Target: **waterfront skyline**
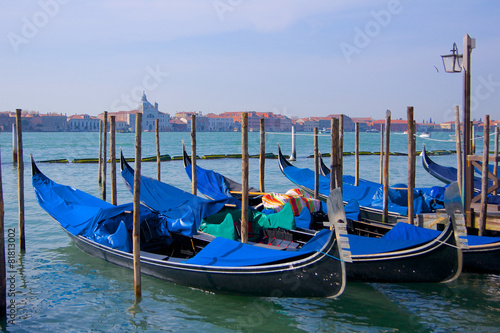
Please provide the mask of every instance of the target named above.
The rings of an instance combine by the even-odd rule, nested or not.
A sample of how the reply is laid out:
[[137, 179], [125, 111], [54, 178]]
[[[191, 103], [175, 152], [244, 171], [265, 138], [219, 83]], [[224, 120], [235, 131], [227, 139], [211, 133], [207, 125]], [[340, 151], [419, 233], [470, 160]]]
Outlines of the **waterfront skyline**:
[[467, 33], [477, 40], [477, 47], [472, 54], [472, 118], [483, 118], [486, 113], [497, 119], [500, 99], [500, 69], [493, 60], [499, 48], [498, 21], [500, 5], [492, 1], [444, 1], [440, 2], [420, 1], [274, 1], [271, 9], [269, 2], [234, 0], [194, 1], [89, 1], [82, 3], [65, 0], [40, 0], [27, 3], [10, 2], [3, 5], [0, 27], [2, 54], [2, 101], [0, 111], [13, 111], [17, 108], [47, 112], [96, 115], [104, 111], [132, 110], [138, 106], [143, 89], [147, 91], [149, 99], [160, 104], [160, 111], [171, 114], [182, 111], [220, 114], [231, 111], [271, 112], [299, 118], [342, 113], [352, 117], [371, 116], [375, 119], [384, 119], [385, 109], [390, 109], [394, 119], [406, 118], [406, 106], [414, 106], [416, 120], [431, 119], [439, 123], [453, 120], [453, 105], [462, 105], [462, 74], [445, 74], [440, 55], [448, 53], [455, 41], [461, 53], [463, 36]]

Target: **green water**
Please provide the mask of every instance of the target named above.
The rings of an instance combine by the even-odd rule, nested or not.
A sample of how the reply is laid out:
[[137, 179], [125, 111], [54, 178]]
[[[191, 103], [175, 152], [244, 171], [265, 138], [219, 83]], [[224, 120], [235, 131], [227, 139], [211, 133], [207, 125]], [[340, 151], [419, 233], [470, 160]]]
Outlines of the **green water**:
[[[8, 267], [8, 286], [13, 288], [15, 296], [7, 298], [14, 301], [11, 323], [1, 328], [10, 332], [84, 332], [91, 331], [114, 332], [208, 331], [213, 332], [251, 331], [266, 332], [289, 331], [330, 332], [494, 332], [500, 327], [500, 276], [490, 275], [464, 274], [456, 281], [448, 284], [378, 284], [348, 283], [344, 294], [336, 299], [256, 298], [215, 294], [169, 283], [146, 276], [142, 279], [143, 297], [140, 303], [134, 305], [133, 272], [87, 255], [76, 248], [62, 229], [39, 207], [31, 186], [29, 153], [37, 160], [86, 158], [98, 156], [98, 133], [24, 133], [26, 253], [20, 254], [17, 242], [18, 233], [17, 170], [12, 163], [12, 133], [0, 133], [6, 238], [10, 240], [8, 230], [13, 231], [16, 246], [13, 267]], [[72, 186], [99, 197], [102, 191], [97, 182], [97, 164], [62, 164], [40, 163], [38, 168], [54, 181]], [[198, 133], [198, 155], [240, 153], [241, 149], [241, 133]], [[199, 166], [218, 171], [236, 180], [241, 179], [241, 162], [237, 159], [199, 160]], [[162, 162], [162, 180], [187, 190], [191, 188], [180, 161]], [[266, 160], [266, 191], [284, 191], [294, 186], [280, 173], [276, 160]], [[190, 147], [190, 133], [161, 133], [161, 154], [181, 155], [181, 139]], [[312, 153], [312, 135], [298, 135], [297, 140], [298, 167], [312, 167], [312, 160], [304, 157]], [[425, 142], [429, 150], [444, 149], [453, 150], [455, 146], [446, 133], [433, 133], [431, 140], [417, 139], [417, 150]], [[361, 156], [361, 177], [377, 182], [379, 175], [379, 156]], [[393, 156], [390, 162], [391, 183], [406, 182], [407, 157]], [[268, 133], [266, 151], [277, 153], [277, 142], [288, 155], [291, 150], [290, 135]], [[117, 149], [122, 148], [126, 157], [134, 156], [134, 134], [117, 134]], [[361, 151], [379, 151], [379, 135], [361, 133]], [[441, 185], [424, 171], [417, 157], [417, 186]], [[154, 133], [143, 133], [143, 157], [156, 155]], [[406, 135], [392, 135], [391, 150], [406, 153]], [[131, 195], [119, 179], [118, 184], [118, 202], [123, 203], [131, 201]], [[258, 182], [258, 160], [252, 159], [250, 163], [250, 184], [256, 186]], [[259, 133], [250, 133], [250, 154], [258, 154]], [[141, 174], [156, 177], [156, 163], [143, 163]], [[456, 159], [455, 155], [433, 157], [440, 163], [452, 166]], [[353, 174], [354, 157], [345, 157], [345, 173]], [[353, 151], [353, 133], [346, 133], [345, 151]], [[320, 151], [329, 152], [329, 136], [321, 136]]]

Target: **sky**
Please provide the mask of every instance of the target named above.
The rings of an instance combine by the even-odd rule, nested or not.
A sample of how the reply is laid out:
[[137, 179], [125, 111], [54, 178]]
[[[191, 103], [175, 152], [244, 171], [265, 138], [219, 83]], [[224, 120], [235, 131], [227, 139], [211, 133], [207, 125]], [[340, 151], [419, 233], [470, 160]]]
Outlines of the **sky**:
[[39, 0], [5, 1], [0, 4], [0, 111], [31, 110], [42, 113], [83, 114], [96, 115], [104, 111], [126, 111], [136, 109], [144, 90], [150, 102], [158, 102], [160, 111], [172, 114], [183, 111], [200, 111], [204, 114], [237, 111], [272, 112], [298, 118], [342, 113], [352, 117], [370, 117], [382, 120], [389, 109], [393, 119], [406, 119], [408, 106], [413, 106], [416, 120], [440, 123], [454, 120], [453, 107], [458, 104], [462, 110], [463, 74], [444, 73], [441, 55], [449, 54], [454, 42], [462, 54], [464, 36], [468, 34], [477, 41], [471, 56], [471, 118], [479, 119], [488, 114], [494, 119], [500, 119], [500, 1], [362, 0], [141, 0]]

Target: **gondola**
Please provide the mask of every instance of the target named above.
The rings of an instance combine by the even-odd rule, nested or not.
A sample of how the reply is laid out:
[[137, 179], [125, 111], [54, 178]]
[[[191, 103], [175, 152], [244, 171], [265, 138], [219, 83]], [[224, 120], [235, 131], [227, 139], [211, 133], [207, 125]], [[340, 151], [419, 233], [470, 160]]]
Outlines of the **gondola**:
[[[339, 250], [335, 233], [329, 230], [318, 233], [308, 242], [296, 250], [278, 250], [266, 245], [246, 244], [197, 232], [195, 228], [185, 225], [189, 217], [210, 214], [217, 204], [206, 203], [204, 209], [193, 205], [193, 196], [183, 191], [172, 189], [177, 199], [170, 202], [170, 208], [161, 213], [145, 206], [141, 206], [141, 272], [170, 282], [213, 292], [270, 297], [286, 296], [295, 297], [335, 297], [342, 293], [346, 284], [344, 262], [339, 260]], [[130, 243], [133, 204], [115, 206], [69, 186], [57, 184], [43, 174], [32, 159], [32, 182], [40, 206], [59, 223], [78, 247], [85, 252], [109, 262], [128, 268], [133, 269], [133, 256]], [[200, 200], [199, 207], [205, 204]]]
[[[441, 181], [446, 184], [449, 184], [457, 181], [457, 169], [453, 167], [449, 167], [443, 166], [433, 161], [429, 156], [426, 151], [425, 144], [421, 153], [423, 166], [426, 171], [437, 179]], [[478, 193], [481, 189], [481, 178], [474, 176], [474, 190]], [[488, 187], [492, 186], [492, 182], [489, 181]]]
[[[467, 235], [469, 248], [462, 249], [463, 255], [463, 271], [466, 272], [500, 274], [500, 265], [498, 264], [500, 260], [500, 237]], [[227, 187], [221, 183], [216, 183], [228, 178], [214, 171], [205, 169], [197, 165], [197, 173], [202, 176], [198, 178], [198, 189], [204, 194], [209, 193], [213, 196], [221, 197], [223, 195], [234, 195], [229, 192], [224, 190]], [[395, 224], [389, 223], [381, 223], [356, 220], [349, 221], [351, 231], [353, 235], [348, 236], [352, 239], [353, 246], [357, 246], [355, 242], [356, 235], [383, 237], [389, 231], [393, 228]], [[189, 156], [185, 153], [184, 157], [187, 175], [191, 178], [191, 166]], [[330, 171], [324, 164], [321, 158], [320, 170], [324, 175], [328, 175]], [[323, 227], [323, 222], [318, 220], [315, 224], [313, 220], [314, 224], [310, 224], [310, 227], [315, 229]], [[351, 274], [350, 265], [348, 264], [347, 269], [349, 281], [354, 278]], [[414, 228], [405, 224], [401, 224], [398, 227]], [[434, 232], [436, 238], [439, 233]], [[209, 182], [204, 182], [205, 179], [209, 179]], [[390, 236], [386, 238], [394, 238], [394, 236]]]
[[[359, 215], [356, 219], [367, 221], [382, 221], [383, 205], [383, 185], [363, 179], [359, 179], [359, 186], [354, 186], [354, 177], [347, 175], [343, 175], [343, 199], [346, 205], [350, 203], [359, 207]], [[300, 168], [296, 167], [286, 160], [282, 154], [280, 148], [278, 148], [278, 158], [280, 170], [289, 180], [310, 194], [314, 194], [314, 171], [306, 168]], [[414, 188], [414, 210], [416, 214], [434, 212], [438, 209], [444, 208], [442, 200], [442, 196], [445, 188], [439, 187], [431, 188]], [[389, 188], [388, 213], [388, 218], [387, 222], [394, 224], [401, 220], [405, 220], [408, 212], [408, 205], [406, 184], [398, 184]], [[329, 169], [321, 162], [320, 166], [319, 185], [319, 199], [325, 201], [330, 191], [330, 180]]]
[[[352, 234], [347, 235], [350, 247], [352, 263], [346, 263], [347, 277], [348, 281], [379, 282], [439, 282], [452, 281], [460, 274], [462, 265], [462, 252], [457, 248], [454, 227], [450, 222], [446, 224], [443, 231], [429, 230], [413, 226], [406, 223], [399, 223], [394, 226], [372, 224], [368, 228], [365, 223], [361, 228], [365, 230], [372, 228], [384, 229], [384, 234], [381, 238], [361, 236]], [[225, 177], [214, 171], [205, 169], [197, 165], [198, 188], [202, 193], [219, 199], [225, 196], [233, 196], [230, 192], [226, 191]], [[189, 156], [185, 156], [186, 173], [191, 177], [191, 166]], [[343, 212], [342, 220], [346, 219], [343, 207], [335, 210]], [[324, 228], [322, 223], [315, 227]], [[335, 219], [329, 216], [330, 221]]]
[[[497, 233], [489, 232], [492, 234], [483, 236], [469, 235], [468, 237], [469, 248], [463, 250], [464, 256], [464, 271], [468, 272], [483, 273], [500, 274], [500, 238]], [[456, 181], [457, 177], [457, 168], [441, 166], [433, 161], [428, 155], [424, 146], [422, 153], [422, 162], [425, 169], [436, 178], [448, 184]], [[479, 190], [481, 181], [478, 177], [474, 177], [475, 190]], [[498, 202], [498, 196], [489, 196], [488, 202]], [[460, 208], [463, 213], [463, 206]]]

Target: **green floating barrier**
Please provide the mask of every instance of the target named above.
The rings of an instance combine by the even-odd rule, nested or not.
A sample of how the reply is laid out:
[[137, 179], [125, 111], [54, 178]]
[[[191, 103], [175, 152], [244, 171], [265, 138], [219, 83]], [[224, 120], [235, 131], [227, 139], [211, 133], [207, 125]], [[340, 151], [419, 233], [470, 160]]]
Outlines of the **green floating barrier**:
[[52, 159], [54, 160], [50, 160], [38, 161], [38, 163], [68, 163], [70, 162], [66, 159]]
[[172, 160], [183, 160], [183, 156], [174, 156], [173, 155]]
[[98, 163], [98, 158], [85, 158], [81, 159], [74, 159], [73, 158], [72, 163]]
[[228, 158], [242, 158], [242, 154], [229, 154], [224, 157]]
[[[157, 157], [155, 156], [151, 156], [153, 157], [149, 157], [143, 158], [140, 160], [143, 162], [155, 162], [157, 161]], [[163, 155], [160, 155], [160, 161], [170, 161], [172, 158], [167, 154]]]
[[227, 155], [219, 154], [214, 154], [212, 155], [205, 155], [200, 158], [203, 159], [216, 159], [225, 158], [226, 156]]
[[[266, 159], [276, 159], [279, 157], [273, 153], [266, 153], [265, 156]], [[260, 154], [256, 154], [254, 155], [250, 155], [249, 158], [260, 158]]]

